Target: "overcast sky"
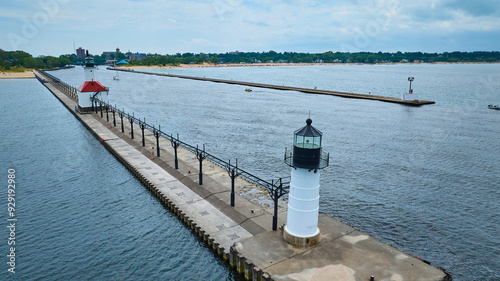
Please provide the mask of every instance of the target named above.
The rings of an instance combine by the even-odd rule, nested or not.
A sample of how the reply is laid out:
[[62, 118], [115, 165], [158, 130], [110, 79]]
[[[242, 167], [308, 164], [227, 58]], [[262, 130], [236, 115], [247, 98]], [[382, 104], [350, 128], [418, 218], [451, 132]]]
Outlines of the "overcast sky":
[[252, 1], [232, 0], [98, 0], [11, 0], [0, 2], [0, 50], [23, 50], [35, 55], [55, 55], [74, 53], [73, 45], [87, 49], [94, 54], [111, 51], [118, 47], [123, 51], [169, 54], [190, 52], [221, 53], [236, 51], [292, 51], [296, 52], [357, 51], [403, 51], [441, 52], [448, 51], [500, 51], [500, 0], [426, 0], [414, 1], [392, 0], [345, 1], [323, 0], [314, 1], [296, 0], [256, 0]]

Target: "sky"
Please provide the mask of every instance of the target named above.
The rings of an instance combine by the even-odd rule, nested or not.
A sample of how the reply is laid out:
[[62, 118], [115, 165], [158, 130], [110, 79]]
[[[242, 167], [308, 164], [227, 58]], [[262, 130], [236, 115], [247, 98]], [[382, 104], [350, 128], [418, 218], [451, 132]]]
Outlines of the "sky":
[[423, 0], [417, 1], [395, 0], [354, 0], [346, 1], [324, 0], [257, 0], [253, 1], [233, 0], [68, 0], [11, 0], [0, 2], [0, 49], [9, 51], [22, 50], [34, 55], [57, 55], [74, 53], [74, 47], [88, 49], [93, 54], [100, 54], [105, 51], [113, 51], [118, 47], [122, 51], [166, 54], [187, 53], [261, 52], [265, 51], [318, 53], [327, 51], [354, 52], [362, 51], [369, 52], [409, 52], [500, 51], [500, 0]]

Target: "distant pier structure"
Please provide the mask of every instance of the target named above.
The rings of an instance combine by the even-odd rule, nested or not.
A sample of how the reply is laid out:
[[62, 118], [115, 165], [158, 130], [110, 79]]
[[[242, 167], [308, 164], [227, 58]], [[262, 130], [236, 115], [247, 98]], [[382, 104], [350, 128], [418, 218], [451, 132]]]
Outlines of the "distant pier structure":
[[85, 78], [85, 82], [78, 88], [78, 112], [86, 112], [91, 111], [93, 105], [91, 98], [98, 98], [103, 101], [108, 102], [108, 98], [109, 88], [105, 87], [99, 82], [94, 80], [95, 65], [93, 58], [89, 54], [87, 49], [84, 67]]
[[285, 163], [292, 167], [288, 207], [287, 222], [283, 232], [283, 239], [290, 244], [299, 247], [305, 247], [315, 245], [319, 243], [320, 231], [318, 227], [319, 205], [320, 170], [329, 165], [329, 154], [322, 152], [322, 133], [311, 125], [313, 120], [307, 118], [305, 126], [295, 131], [293, 143], [293, 147], [291, 152], [285, 152]]
[[213, 78], [191, 76], [161, 73], [155, 73], [130, 69], [125, 69], [113, 68], [113, 70], [142, 74], [161, 76], [202, 81], [209, 81], [218, 83], [222, 83], [239, 85], [243, 85], [247, 87], [264, 88], [289, 91], [297, 91], [305, 93], [327, 95], [336, 96], [348, 98], [374, 100], [400, 104], [410, 106], [421, 106], [435, 103], [434, 101], [418, 100], [414, 98], [414, 95], [409, 95], [407, 99], [398, 97], [389, 97], [370, 94], [361, 94], [327, 90], [323, 90], [315, 88], [314, 89], [290, 86], [265, 84], [260, 83], [229, 80]]

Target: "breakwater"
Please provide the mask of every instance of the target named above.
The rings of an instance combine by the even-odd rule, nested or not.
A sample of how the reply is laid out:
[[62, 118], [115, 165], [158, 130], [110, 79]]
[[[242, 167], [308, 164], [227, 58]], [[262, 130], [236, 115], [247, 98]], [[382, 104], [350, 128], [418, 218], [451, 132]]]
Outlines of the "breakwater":
[[[225, 162], [197, 147], [192, 146], [162, 132], [159, 127], [154, 127], [128, 114], [113, 108], [101, 101], [97, 101], [93, 111], [83, 114], [75, 111], [76, 101], [75, 89], [66, 83], [48, 73], [38, 72], [37, 77], [87, 128], [117, 159], [121, 162], [168, 208], [217, 254], [240, 273], [255, 277], [259, 280], [271, 280], [269, 275], [240, 255], [232, 247], [234, 243], [272, 229], [273, 216], [271, 207], [258, 205], [237, 194], [231, 195], [230, 185], [238, 190], [253, 188], [257, 185], [243, 179], [242, 175], [251, 178], [265, 186], [267, 182], [245, 171], [235, 164], [228, 163], [224, 168], [211, 161], [222, 163]], [[283, 212], [284, 201], [280, 201], [279, 211]], [[267, 193], [264, 189], [259, 187], [260, 194]], [[235, 206], [231, 207], [230, 201], [234, 198]], [[142, 139], [137, 135], [142, 130]], [[202, 169], [207, 175], [203, 178]], [[228, 176], [228, 172], [232, 175], [238, 175], [232, 177]], [[285, 223], [280, 220], [279, 224]], [[168, 165], [166, 160], [170, 160]]]
[[[178, 170], [170, 164], [175, 157], [173, 149], [165, 145], [160, 147], [161, 152], [160, 156], [151, 153], [157, 139], [153, 131], [144, 131], [146, 146], [142, 146], [142, 139], [134, 137], [133, 131], [138, 129], [137, 121], [130, 122], [121, 118], [111, 119], [100, 103], [97, 113], [81, 114], [74, 111], [75, 101], [57, 88], [65, 89], [64, 85], [52, 81], [43, 84], [60, 99], [66, 106], [94, 135], [138, 176], [149, 189], [164, 202], [185, 222], [195, 225], [193, 231], [210, 245], [217, 245], [217, 253], [222, 252], [221, 256], [248, 279], [263, 280], [271, 278], [289, 280], [309, 275], [318, 277], [322, 273], [328, 276], [341, 276], [338, 280], [364, 280], [373, 274], [377, 279], [400, 278], [411, 278], [426, 280], [445, 280], [446, 274], [442, 271], [432, 267], [420, 260], [404, 253], [328, 216], [320, 215], [321, 240], [317, 247], [306, 249], [294, 249], [281, 240], [281, 230], [272, 231], [272, 214], [269, 207], [259, 205], [237, 193], [235, 206], [229, 206], [231, 182], [226, 170], [208, 160], [201, 163], [205, 176], [201, 185], [199, 181], [199, 161], [193, 152], [181, 148], [178, 152]], [[240, 178], [235, 183], [243, 189], [252, 185]], [[168, 143], [167, 139], [161, 137], [160, 143]], [[284, 216], [280, 214], [280, 220], [278, 224], [282, 225]]]
[[276, 90], [295, 91], [312, 94], [316, 94], [336, 96], [346, 98], [374, 100], [385, 102], [396, 103], [411, 106], [421, 106], [435, 103], [434, 101], [418, 100], [402, 100], [397, 98], [374, 95], [370, 95], [354, 93], [316, 89], [304, 88], [300, 87], [284, 86], [250, 82], [238, 81], [222, 79], [201, 77], [181, 75], [162, 73], [155, 73], [130, 69], [111, 68], [109, 69], [115, 70], [136, 73], [169, 77], [202, 81], [206, 81], [218, 83], [241, 85], [249, 87], [267, 88]]

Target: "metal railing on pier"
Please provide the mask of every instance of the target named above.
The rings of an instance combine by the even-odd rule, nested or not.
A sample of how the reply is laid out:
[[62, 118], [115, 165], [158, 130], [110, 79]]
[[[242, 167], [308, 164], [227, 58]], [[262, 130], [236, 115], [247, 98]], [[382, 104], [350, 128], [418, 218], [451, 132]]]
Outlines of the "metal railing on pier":
[[[152, 125], [141, 119], [118, 108], [114, 105], [108, 103], [97, 98], [91, 98], [92, 102], [97, 105], [102, 106], [108, 110], [111, 110], [127, 119], [132, 123], [137, 123], [141, 128], [142, 126], [155, 134], [163, 137], [173, 143], [177, 143], [184, 148], [192, 152], [196, 155], [201, 155], [208, 160], [227, 170], [235, 169], [239, 175], [250, 182], [265, 188], [270, 192], [271, 192], [276, 184], [274, 181], [267, 181], [233, 164], [205, 151], [204, 147], [202, 148], [192, 145], [180, 140], [177, 136], [162, 131], [160, 126]], [[282, 182], [284, 188], [289, 187], [289, 182]]]
[[63, 92], [74, 100], [77, 101], [78, 97], [78, 89], [75, 87], [62, 81], [58, 78], [52, 75], [47, 72], [42, 70], [36, 69], [36, 71], [37, 71], [47, 78], [47, 80], [42, 79], [42, 78], [35, 74], [35, 75], [42, 83], [47, 82], [51, 82], [56, 88], [62, 92]]
[[[133, 139], [133, 123], [138, 124], [142, 131], [142, 145], [145, 146], [144, 133], [144, 129], [147, 129], [153, 133], [156, 138], [157, 144], [157, 156], [160, 157], [159, 138], [163, 137], [171, 142], [171, 144], [175, 151], [175, 169], [178, 165], [177, 152], [177, 147], [181, 146], [187, 150], [195, 154], [199, 162], [199, 184], [202, 185], [202, 161], [206, 159], [223, 168], [227, 171], [231, 179], [231, 206], [234, 206], [234, 180], [238, 175], [250, 182], [266, 189], [274, 202], [273, 230], [277, 230], [278, 200], [288, 192], [290, 184], [289, 177], [285, 177], [286, 181], [282, 179], [267, 181], [239, 167], [236, 159], [236, 164], [231, 164], [231, 161], [226, 161], [212, 154], [205, 151], [205, 145], [202, 149], [198, 146], [192, 145], [180, 140], [177, 133], [176, 137], [161, 130], [160, 125], [156, 126], [148, 123], [144, 120], [137, 118], [134, 114], [130, 114], [108, 103], [96, 97], [91, 97], [92, 105], [92, 110], [97, 114], [100, 107], [101, 113], [101, 117], [104, 118], [103, 113], [103, 107], [106, 111], [106, 117], [109, 123], [108, 113], [111, 109], [114, 118], [113, 123], [116, 128], [116, 119], [115, 115], [118, 114], [122, 121], [121, 125], [122, 132], [124, 131], [123, 118], [128, 119], [131, 124], [131, 136]], [[71, 97], [76, 101], [78, 100], [78, 92], [77, 88], [62, 81], [58, 78], [44, 71], [36, 70], [48, 79], [46, 81], [40, 78], [38, 79], [43, 83], [49, 82], [62, 92]]]

